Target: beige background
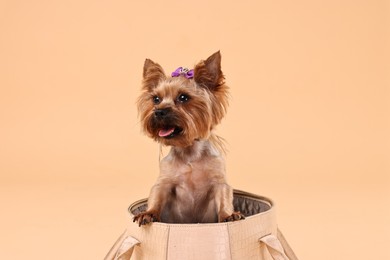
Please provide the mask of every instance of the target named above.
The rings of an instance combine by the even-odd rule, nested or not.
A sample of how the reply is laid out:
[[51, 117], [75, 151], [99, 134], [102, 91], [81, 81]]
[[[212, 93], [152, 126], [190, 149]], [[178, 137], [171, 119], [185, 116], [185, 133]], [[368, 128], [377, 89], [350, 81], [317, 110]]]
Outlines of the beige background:
[[158, 173], [158, 146], [140, 133], [135, 102], [139, 93], [143, 61], [146, 57], [157, 61], [169, 72], [182, 65], [190, 66], [220, 49], [223, 56], [223, 68], [232, 96], [228, 115], [217, 130], [228, 142], [227, 170], [229, 182], [233, 187], [270, 197], [276, 201], [279, 225], [300, 259], [390, 259], [390, 174], [389, 11], [389, 1], [301, 1], [75, 1], [10, 1], [0, 1], [0, 206], [0, 259], [102, 259], [128, 221], [126, 209], [131, 202], [146, 197]]

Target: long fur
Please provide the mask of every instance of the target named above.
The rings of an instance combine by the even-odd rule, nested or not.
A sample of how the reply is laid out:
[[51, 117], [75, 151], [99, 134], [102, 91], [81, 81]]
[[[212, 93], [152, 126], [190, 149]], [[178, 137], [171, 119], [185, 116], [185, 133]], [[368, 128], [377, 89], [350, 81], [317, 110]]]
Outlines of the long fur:
[[244, 218], [242, 214], [233, 210], [233, 191], [226, 181], [224, 156], [225, 148], [223, 139], [214, 133], [214, 128], [225, 116], [228, 105], [228, 88], [225, 83], [221, 68], [221, 56], [219, 51], [194, 66], [194, 79], [188, 79], [184, 76], [174, 77], [167, 77], [160, 65], [148, 59], [144, 63], [142, 91], [137, 103], [141, 124], [144, 133], [162, 145], [171, 146], [169, 154], [160, 161], [160, 174], [150, 193], [147, 210], [133, 218], [141, 225], [156, 221], [171, 223], [205, 223], [238, 220]]

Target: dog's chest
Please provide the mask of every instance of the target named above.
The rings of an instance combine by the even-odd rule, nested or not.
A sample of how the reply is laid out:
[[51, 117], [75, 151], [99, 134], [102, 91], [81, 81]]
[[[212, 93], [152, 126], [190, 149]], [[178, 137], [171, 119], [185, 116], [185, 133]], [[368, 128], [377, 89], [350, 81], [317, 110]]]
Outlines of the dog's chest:
[[219, 179], [224, 178], [224, 173], [221, 166], [217, 163], [209, 161], [202, 161], [200, 162], [196, 162], [184, 164], [177, 168], [177, 171], [174, 178], [176, 179], [175, 184], [175, 194], [177, 202], [191, 207], [200, 204], [205, 204], [204, 200], [209, 200], [211, 193], [213, 193], [214, 186], [217, 184]]
[[217, 222], [217, 212], [215, 199], [215, 195], [217, 191], [217, 185], [224, 183], [225, 170], [222, 158], [218, 157], [212, 157], [210, 158], [202, 158], [202, 160], [189, 162], [177, 161], [164, 161], [161, 166], [162, 174], [167, 182], [172, 184], [172, 189], [165, 208], [163, 211], [163, 217], [165, 221], [176, 223], [194, 223]]
[[186, 167], [185, 171], [181, 172], [178, 177], [172, 198], [173, 207], [171, 213], [175, 216], [175, 220], [186, 223], [207, 222], [216, 222], [216, 212], [213, 193], [215, 182], [212, 177], [213, 174], [208, 170], [210, 170], [196, 164], [191, 164]]
[[200, 193], [204, 193], [212, 184], [211, 169], [206, 169], [208, 168], [203, 166], [198, 163], [189, 163], [182, 166], [177, 173], [176, 178], [176, 190], [178, 196], [196, 196]]

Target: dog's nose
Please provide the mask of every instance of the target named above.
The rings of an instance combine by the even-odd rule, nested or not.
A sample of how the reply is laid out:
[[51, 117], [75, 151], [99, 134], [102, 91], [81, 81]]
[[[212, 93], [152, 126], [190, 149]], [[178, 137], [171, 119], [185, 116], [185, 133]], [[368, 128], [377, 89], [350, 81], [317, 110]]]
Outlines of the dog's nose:
[[158, 109], [154, 111], [154, 113], [155, 117], [160, 118], [161, 118], [165, 117], [168, 113], [168, 109]]

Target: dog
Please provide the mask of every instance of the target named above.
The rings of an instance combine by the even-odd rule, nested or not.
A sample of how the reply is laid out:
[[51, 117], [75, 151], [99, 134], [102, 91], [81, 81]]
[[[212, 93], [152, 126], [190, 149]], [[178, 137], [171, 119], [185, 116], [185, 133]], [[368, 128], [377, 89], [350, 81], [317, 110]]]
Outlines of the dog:
[[170, 153], [160, 161], [160, 175], [151, 190], [146, 211], [135, 216], [133, 220], [141, 226], [153, 222], [176, 223], [210, 223], [234, 221], [246, 218], [239, 212], [235, 212], [233, 206], [233, 189], [226, 183], [223, 140], [214, 133], [214, 129], [225, 115], [228, 104], [228, 88], [225, 84], [221, 68], [221, 55], [219, 51], [200, 62], [191, 70], [180, 67], [168, 77], [161, 66], [149, 59], [144, 60], [142, 91], [137, 103], [141, 126], [145, 134], [164, 146], [171, 146]]

